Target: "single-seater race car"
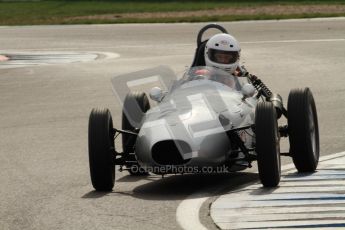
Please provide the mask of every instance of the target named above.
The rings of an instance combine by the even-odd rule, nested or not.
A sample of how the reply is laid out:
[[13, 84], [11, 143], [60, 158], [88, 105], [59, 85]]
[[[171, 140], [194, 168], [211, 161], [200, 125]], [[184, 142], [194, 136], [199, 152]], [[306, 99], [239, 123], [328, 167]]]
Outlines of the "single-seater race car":
[[[312, 172], [316, 170], [319, 158], [319, 137], [317, 113], [313, 96], [309, 88], [290, 90], [286, 109], [279, 94], [273, 94], [265, 84], [255, 76], [248, 73], [240, 78], [232, 75], [220, 69], [204, 66], [202, 58], [205, 41], [202, 41], [203, 33], [210, 28], [215, 28], [227, 33], [224, 28], [215, 24], [210, 24], [201, 29], [198, 35], [196, 54], [192, 66], [186, 70], [183, 76], [173, 84], [167, 92], [163, 92], [159, 87], [153, 87], [148, 95], [157, 105], [150, 109], [150, 102], [146, 94], [142, 92], [129, 92], [123, 101], [122, 124], [122, 129], [114, 128], [110, 109], [96, 108], [92, 110], [89, 119], [89, 160], [92, 185], [97, 191], [109, 191], [113, 189], [115, 181], [115, 165], [119, 165], [120, 170], [128, 170], [131, 175], [146, 175], [150, 173], [161, 174], [208, 173], [230, 171], [238, 171], [252, 166], [253, 161], [257, 161], [260, 180], [264, 187], [274, 187], [278, 185], [281, 177], [281, 155], [291, 156], [298, 172]], [[288, 153], [280, 153], [280, 137], [289, 137], [290, 149]], [[122, 133], [122, 153], [115, 144], [114, 139]], [[279, 126], [277, 120], [284, 116], [287, 120], [287, 125]]]

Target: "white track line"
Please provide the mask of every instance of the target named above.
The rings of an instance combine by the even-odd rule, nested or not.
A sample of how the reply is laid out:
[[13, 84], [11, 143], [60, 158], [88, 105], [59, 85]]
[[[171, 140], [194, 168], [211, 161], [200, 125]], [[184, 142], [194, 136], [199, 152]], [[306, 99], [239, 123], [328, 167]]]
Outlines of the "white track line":
[[[210, 198], [212, 197], [212, 192], [203, 191], [205, 192], [197, 192], [190, 195], [185, 199], [181, 202], [177, 208], [176, 215], [176, 219], [178, 223], [183, 229], [187, 230], [194, 229], [203, 230], [207, 229], [200, 221], [199, 215], [202, 204]], [[336, 158], [345, 156], [345, 152], [336, 153], [321, 157], [320, 157], [319, 161], [321, 162], [329, 160]], [[282, 171], [290, 170], [294, 168], [294, 164], [289, 164], [282, 167]], [[249, 185], [255, 183], [255, 182], [247, 184]], [[221, 189], [221, 187], [218, 188]]]
[[[306, 43], [311, 42], [341, 42], [345, 41], [345, 38], [330, 38], [328, 39], [307, 39], [285, 40], [274, 40], [252, 41], [244, 41], [240, 43], [243, 44], [254, 44], [285, 43], [298, 43], [302, 42]], [[0, 53], [6, 53], [26, 51], [38, 51], [36, 52], [45, 51], [71, 51], [82, 52], [77, 50], [83, 49], [82, 47], [72, 48], [60, 47], [56, 47], [54, 48], [41, 48], [39, 49], [31, 48], [16, 50], [18, 49], [4, 50], [0, 50]], [[87, 48], [91, 50], [104, 49], [113, 49], [136, 48], [140, 48], [155, 47], [156, 48], [160, 46], [166, 46], [166, 44], [148, 44], [144, 45], [129, 45], [107, 46], [91, 46]], [[174, 44], [175, 47], [187, 47], [191, 46], [193, 47], [196, 45], [193, 43], [182, 43], [178, 44]], [[106, 52], [91, 51], [87, 51], [90, 52], [98, 53], [111, 54]], [[119, 54], [113, 53], [117, 56]], [[88, 52], [86, 51], [81, 51], [84, 52]]]
[[177, 221], [182, 228], [185, 229], [207, 230], [207, 228], [201, 224], [199, 217], [199, 211], [203, 203], [210, 197], [210, 193], [194, 193], [181, 202], [178, 207], [176, 213], [176, 217]]
[[262, 44], [269, 43], [267, 44], [274, 43], [301, 43], [318, 42], [338, 42], [345, 41], [345, 39], [343, 38], [339, 38], [335, 39], [308, 39], [290, 40], [276, 40], [258, 41], [253, 41], [241, 42], [241, 44]]

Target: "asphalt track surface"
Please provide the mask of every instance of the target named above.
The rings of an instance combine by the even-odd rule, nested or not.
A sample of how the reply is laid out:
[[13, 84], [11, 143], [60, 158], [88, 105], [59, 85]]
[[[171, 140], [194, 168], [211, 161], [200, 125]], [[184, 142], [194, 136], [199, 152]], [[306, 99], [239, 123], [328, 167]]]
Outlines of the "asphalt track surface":
[[[167, 176], [163, 180], [160, 176], [136, 177], [128, 176], [127, 172], [117, 172], [115, 190], [110, 193], [99, 193], [94, 191], [90, 183], [87, 151], [87, 128], [89, 112], [94, 107], [108, 107], [112, 111], [115, 126], [120, 127], [121, 106], [113, 95], [110, 79], [115, 76], [166, 64], [179, 74], [192, 62], [197, 32], [206, 23], [194, 24], [162, 24], [46, 26], [0, 27], [0, 53], [12, 54], [25, 52], [30, 54], [35, 52], [62, 53], [74, 52], [99, 54], [95, 61], [91, 58], [71, 63], [58, 63], [46, 65], [36, 63], [28, 65], [9, 65], [4, 62], [0, 63], [0, 167], [1, 171], [0, 210], [0, 229], [176, 229], [181, 228], [176, 219], [176, 210], [181, 201], [192, 194], [204, 191], [214, 191], [215, 196], [257, 179], [256, 168], [235, 174]], [[290, 88], [309, 86], [313, 90], [318, 110], [322, 156], [344, 151], [345, 107], [345, 55], [345, 19], [325, 19], [251, 22], [222, 23], [242, 44], [242, 60], [250, 71], [261, 77], [273, 91], [280, 93], [286, 101]], [[208, 199], [201, 207], [200, 215], [201, 223], [208, 228], [215, 228], [208, 214], [208, 204], [213, 199]], [[292, 163], [287, 157], [283, 164]]]

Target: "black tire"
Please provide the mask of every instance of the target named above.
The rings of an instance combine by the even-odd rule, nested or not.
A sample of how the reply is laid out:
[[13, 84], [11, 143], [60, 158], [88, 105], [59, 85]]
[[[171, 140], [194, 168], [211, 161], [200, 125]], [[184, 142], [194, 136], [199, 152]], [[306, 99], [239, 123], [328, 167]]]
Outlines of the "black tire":
[[[122, 120], [122, 130], [129, 130], [138, 133], [140, 128], [143, 116], [146, 111], [150, 109], [149, 101], [145, 93], [141, 92], [130, 92], [126, 97], [123, 105]], [[136, 140], [136, 136], [126, 134], [122, 134], [122, 139], [123, 153], [134, 153], [134, 149]], [[138, 164], [133, 165], [128, 165], [129, 169], [129, 173], [132, 175], [148, 175], [148, 173], [143, 170]], [[136, 161], [136, 160], [133, 154], [128, 155], [130, 161]]]
[[276, 110], [271, 102], [259, 102], [257, 105], [255, 115], [255, 122], [256, 144], [256, 148], [258, 168], [260, 180], [264, 187], [275, 187], [279, 184], [281, 175], [280, 147], [278, 128], [277, 121]]
[[108, 109], [92, 109], [89, 119], [88, 137], [89, 145], [89, 160], [91, 179], [93, 187], [98, 191], [111, 191], [114, 186], [115, 178], [114, 148], [114, 141], [113, 126], [112, 117]]
[[304, 89], [295, 89], [290, 92], [288, 99], [288, 124], [290, 147], [290, 153], [292, 156], [295, 167], [300, 172], [312, 172], [316, 170], [319, 159], [319, 134], [317, 113], [314, 99], [309, 87]]

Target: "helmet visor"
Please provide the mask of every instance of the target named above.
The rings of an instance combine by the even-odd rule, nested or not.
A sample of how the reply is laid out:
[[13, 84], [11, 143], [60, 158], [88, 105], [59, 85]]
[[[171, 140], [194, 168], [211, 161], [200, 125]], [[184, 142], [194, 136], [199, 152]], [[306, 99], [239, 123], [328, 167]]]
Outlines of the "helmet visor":
[[208, 56], [211, 61], [222, 64], [232, 64], [236, 62], [238, 60], [239, 56], [239, 52], [237, 51], [225, 51], [213, 49], [209, 49], [208, 52]]

